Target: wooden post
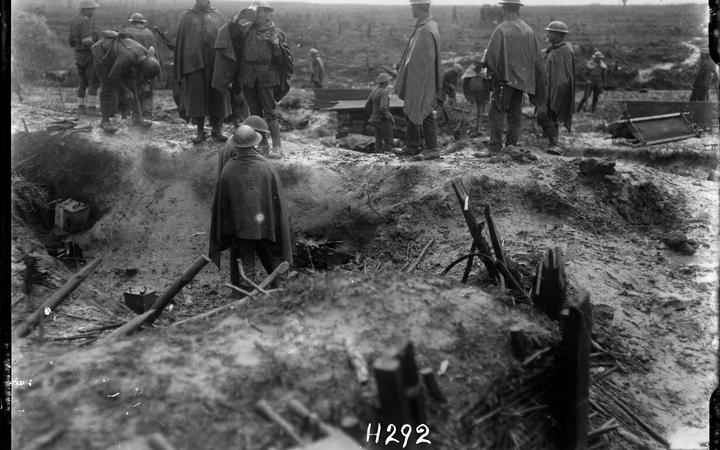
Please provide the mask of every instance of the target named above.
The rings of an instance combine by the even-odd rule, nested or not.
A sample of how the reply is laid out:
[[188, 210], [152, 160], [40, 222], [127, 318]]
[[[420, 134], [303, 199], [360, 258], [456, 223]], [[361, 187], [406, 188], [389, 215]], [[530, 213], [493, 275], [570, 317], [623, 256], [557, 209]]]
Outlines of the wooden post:
[[52, 310], [69, 296], [86, 277], [96, 269], [98, 265], [102, 262], [102, 258], [97, 258], [88, 264], [73, 276], [47, 300], [21, 323], [16, 331], [18, 337], [26, 337], [38, 323], [45, 314], [45, 309], [49, 308]]
[[447, 399], [444, 395], [439, 385], [435, 376], [432, 368], [425, 368], [420, 371], [422, 377], [423, 383], [427, 389], [427, 391], [432, 398], [439, 402], [444, 404], [447, 403]]
[[381, 409], [381, 424], [385, 425], [382, 431], [381, 437], [384, 436], [385, 427], [389, 424], [399, 424], [412, 423], [411, 417], [407, 401], [404, 394], [403, 375], [400, 361], [396, 358], [389, 355], [385, 355], [375, 360], [373, 367]]
[[576, 304], [570, 305], [563, 313], [561, 321], [563, 349], [561, 363], [561, 409], [559, 418], [561, 430], [561, 449], [583, 450], [587, 448], [589, 425], [588, 421], [589, 403], [589, 383], [590, 337], [591, 333], [582, 311], [586, 309], [582, 302], [589, 302], [589, 296], [585, 296]]
[[162, 311], [177, 293], [188, 283], [192, 280], [207, 263], [211, 261], [207, 256], [201, 255], [185, 271], [158, 299], [148, 311], [134, 318], [102, 339], [102, 342], [111, 342], [121, 337], [136, 331], [142, 324], [146, 323], [150, 324], [160, 315]]
[[414, 426], [426, 423], [427, 419], [425, 411], [424, 399], [420, 383], [419, 371], [414, 356], [414, 344], [410, 341], [396, 354], [400, 362], [403, 379], [403, 384], [411, 416], [413, 420]]

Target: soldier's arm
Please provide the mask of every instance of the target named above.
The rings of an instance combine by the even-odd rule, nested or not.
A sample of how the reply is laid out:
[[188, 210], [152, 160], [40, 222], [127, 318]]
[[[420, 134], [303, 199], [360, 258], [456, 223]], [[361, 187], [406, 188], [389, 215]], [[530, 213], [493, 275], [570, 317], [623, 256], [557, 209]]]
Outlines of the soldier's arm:
[[85, 46], [90, 47], [94, 42], [92, 25], [89, 19], [81, 22], [79, 26], [79, 34], [81, 37], [81, 41]]

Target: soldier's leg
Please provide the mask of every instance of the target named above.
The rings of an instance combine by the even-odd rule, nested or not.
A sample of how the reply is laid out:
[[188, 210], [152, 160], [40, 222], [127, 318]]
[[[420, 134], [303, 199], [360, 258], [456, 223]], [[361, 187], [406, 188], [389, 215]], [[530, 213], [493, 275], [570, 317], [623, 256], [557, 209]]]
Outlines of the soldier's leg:
[[[283, 261], [282, 252], [279, 243], [266, 240], [261, 240], [256, 247], [256, 253], [267, 274], [271, 274]], [[276, 288], [280, 282], [284, 277], [280, 276], [267, 287]]]
[[386, 150], [391, 150], [393, 146], [393, 121], [387, 120], [382, 122], [381, 129], [381, 134], [383, 143], [383, 147], [375, 150], [379, 152]]
[[[259, 240], [233, 239], [232, 244], [236, 258], [240, 259], [245, 276], [254, 281], [255, 275], [255, 258], [256, 250], [260, 242]], [[240, 277], [240, 273], [237, 264], [238, 261], [231, 258], [231, 264], [235, 264], [235, 272], [237, 279], [232, 281], [233, 274], [231, 269], [231, 283], [239, 287], [244, 290], [249, 292], [253, 290], [252, 286]]]
[[375, 153], [380, 153], [382, 150], [383, 141], [382, 134], [382, 124], [379, 122], [369, 122], [373, 128], [373, 132], [375, 140], [375, 147], [374, 149]]
[[420, 133], [418, 125], [412, 122], [406, 114], [405, 118], [406, 124], [406, 144], [405, 149], [401, 150], [400, 155], [403, 156], [412, 156], [419, 153], [420, 145]]
[[204, 115], [199, 117], [195, 117], [192, 119], [196, 126], [197, 131], [196, 136], [192, 138], [192, 142], [197, 144], [205, 140], [206, 138], [204, 130], [205, 120]]
[[557, 144], [557, 136], [554, 135], [555, 131], [554, 124], [550, 116], [550, 111], [548, 107], [548, 113], [541, 113], [537, 115], [537, 123], [543, 130], [544, 135], [548, 138], [550, 147]]
[[424, 118], [422, 125], [423, 129], [423, 133], [425, 141], [425, 148], [431, 150], [436, 150], [438, 147], [437, 139], [438, 129], [437, 121], [434, 114], [432, 113]]
[[280, 156], [282, 154], [281, 147], [281, 141], [279, 121], [277, 117], [276, 108], [277, 104], [273, 95], [273, 87], [263, 87], [257, 89], [262, 112], [261, 116], [264, 118], [268, 125], [270, 131], [270, 135], [272, 139], [272, 144], [273, 150], [278, 151]]
[[595, 113], [601, 90], [599, 86], [595, 86], [594, 88], [593, 86], [593, 94], [591, 110], [591, 111]]
[[93, 62], [91, 61], [87, 66], [87, 73], [86, 75], [88, 80], [87, 99], [87, 107], [90, 109], [97, 109], [98, 103], [98, 97], [97, 95], [100, 84], [100, 80], [98, 74], [96, 70]]
[[591, 89], [590, 85], [586, 84], [584, 89], [583, 96], [579, 104], [578, 103], [577, 112], [579, 112], [584, 111], [584, 107], [587, 100], [590, 95]]
[[518, 143], [521, 131], [522, 108], [523, 92], [514, 88], [505, 86], [508, 97], [509, 95], [507, 112], [508, 122], [508, 130], [506, 138], [506, 145], [515, 145]]
[[84, 112], [86, 105], [86, 91], [88, 86], [88, 82], [85, 70], [85, 66], [76, 63], [78, 74], [79, 82], [76, 94], [77, 94], [77, 99], [78, 109], [82, 112]]
[[493, 83], [493, 89], [490, 102], [490, 109], [488, 115], [488, 119], [490, 131], [490, 142], [489, 147], [491, 151], [498, 151], [502, 149], [503, 145], [502, 138], [504, 129], [505, 115], [506, 108], [504, 98], [504, 90], [502, 84], [495, 82], [497, 83]]

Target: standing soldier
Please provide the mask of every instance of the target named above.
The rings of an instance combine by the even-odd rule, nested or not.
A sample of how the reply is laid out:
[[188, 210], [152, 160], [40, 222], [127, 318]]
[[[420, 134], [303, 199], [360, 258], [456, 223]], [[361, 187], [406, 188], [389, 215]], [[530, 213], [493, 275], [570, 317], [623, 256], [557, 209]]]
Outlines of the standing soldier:
[[83, 0], [80, 4], [80, 12], [71, 20], [70, 24], [69, 45], [75, 49], [75, 62], [78, 70], [79, 84], [77, 91], [78, 110], [83, 114], [86, 110], [86, 92], [89, 96], [87, 107], [95, 110], [97, 101], [97, 89], [99, 85], [99, 81], [97, 76], [93, 67], [93, 61], [90, 49], [93, 44], [99, 39], [92, 17], [95, 11], [100, 6], [93, 0]]
[[389, 109], [389, 100], [388, 85], [391, 78], [387, 73], [382, 73], [378, 75], [376, 82], [378, 86], [372, 90], [366, 102], [366, 112], [369, 112], [369, 123], [373, 126], [375, 139], [375, 152], [379, 153], [392, 150], [392, 145], [394, 118]]
[[286, 199], [280, 177], [274, 165], [258, 153], [255, 148], [263, 138], [251, 126], [242, 124], [236, 129], [232, 138], [225, 146], [223, 153], [230, 155], [220, 171], [213, 200], [210, 233], [209, 253], [219, 268], [221, 251], [231, 247], [230, 273], [232, 284], [252, 291], [252, 287], [242, 280], [235, 258], [240, 258], [244, 274], [249, 278], [255, 278], [255, 259], [257, 255], [268, 275], [284, 260], [292, 265], [292, 251], [294, 240]]
[[444, 71], [441, 76], [442, 82], [442, 97], [443, 101], [448, 100], [450, 104], [454, 104], [456, 101], [456, 96], [457, 88], [464, 70], [460, 64], [454, 64], [454, 66]]
[[[123, 34], [127, 35], [132, 39], [144, 46], [146, 49], [153, 48], [157, 49], [156, 41], [153, 32], [146, 27], [146, 21], [141, 13], [133, 13], [127, 21], [132, 24], [123, 30]], [[140, 87], [139, 95], [142, 113], [144, 118], [152, 118], [153, 104], [153, 87], [151, 83], [147, 83]]]
[[503, 12], [503, 20], [496, 28], [490, 38], [484, 59], [489, 75], [493, 78], [491, 104], [489, 113], [490, 141], [489, 147], [491, 151], [500, 151], [503, 147], [503, 134], [506, 116], [507, 116], [508, 128], [505, 140], [505, 146], [516, 145], [519, 139], [521, 123], [521, 112], [523, 93], [527, 93], [536, 104], [541, 104], [545, 101], [534, 97], [543, 94], [543, 71], [539, 45], [532, 30], [519, 16], [519, 9], [523, 4], [518, 0], [505, 0], [500, 2]]
[[241, 36], [243, 50], [240, 60], [240, 70], [239, 77], [242, 84], [242, 90], [249, 108], [250, 114], [263, 117], [269, 126], [273, 147], [273, 153], [269, 154], [267, 140], [263, 140], [261, 147], [268, 157], [277, 158], [283, 156], [280, 137], [280, 127], [276, 111], [277, 102], [284, 94], [279, 92], [284, 90], [283, 85], [288, 82], [284, 74], [284, 68], [291, 59], [285, 33], [272, 22], [271, 17], [273, 9], [266, 0], [256, 0], [249, 7], [240, 11], [233, 19], [235, 26], [233, 31]]
[[592, 99], [591, 112], [595, 112], [599, 97], [603, 90], [606, 81], [607, 67], [603, 60], [604, 56], [600, 51], [596, 50], [593, 55], [593, 59], [588, 61], [584, 69], [585, 85], [585, 89], [583, 97], [580, 102], [577, 109], [578, 112], [584, 111], [585, 103], [592, 92]]
[[709, 101], [709, 96], [708, 92], [711, 86], [716, 86], [718, 79], [716, 64], [711, 60], [709, 49], [706, 48], [701, 51], [700, 59], [697, 66], [698, 67], [689, 101], [693, 102], [698, 101]]
[[148, 83], [160, 73], [160, 64], [156, 57], [154, 48], [147, 49], [137, 42], [129, 38], [121, 37], [115, 30], [102, 31], [103, 38], [91, 47], [95, 67], [101, 82], [100, 100], [102, 117], [100, 126], [105, 132], [112, 133], [117, 132], [117, 127], [111, 121], [112, 117], [116, 114], [120, 101], [124, 100], [129, 104], [133, 114], [133, 123], [140, 126], [148, 127], [152, 124], [142, 117], [139, 105], [139, 87]]
[[314, 88], [323, 88], [324, 86], [326, 76], [326, 72], [323, 60], [320, 58], [318, 49], [312, 48], [308, 51], [312, 58], [312, 70], [311, 81]]
[[194, 7], [183, 14], [179, 25], [176, 40], [174, 56], [174, 66], [176, 74], [176, 81], [180, 86], [181, 108], [187, 117], [192, 118], [197, 128], [197, 135], [192, 139], [192, 143], [200, 143], [206, 139], [204, 128], [206, 116], [210, 116], [210, 124], [212, 128], [211, 137], [220, 143], [228, 140], [222, 133], [223, 119], [230, 114], [231, 109], [228, 91], [221, 91], [211, 88], [215, 56], [215, 46], [218, 30], [226, 21], [222, 13], [210, 5], [210, 0], [196, 0]]
[[[414, 29], [398, 66], [398, 76], [394, 90], [398, 97], [404, 101], [404, 109], [407, 119], [406, 146], [398, 152], [398, 156], [417, 156], [422, 159], [431, 159], [439, 156], [437, 140], [437, 122], [433, 111], [437, 103], [441, 101], [441, 86], [439, 48], [439, 33], [437, 24], [430, 15], [430, 0], [410, 0], [412, 14], [415, 19]], [[420, 127], [422, 127], [426, 147], [420, 152]]]
[[564, 40], [568, 31], [567, 25], [559, 21], [553, 21], [545, 28], [550, 46], [543, 50], [543, 59], [546, 78], [545, 96], [547, 101], [537, 105], [537, 122], [543, 129], [549, 141], [548, 153], [559, 154], [558, 146], [559, 122], [563, 123], [570, 132], [573, 117], [575, 92], [574, 85], [574, 53], [570, 44]]
[[485, 112], [485, 106], [489, 97], [491, 87], [490, 82], [487, 78], [487, 69], [483, 67], [481, 58], [478, 58], [465, 72], [462, 76], [463, 93], [466, 98], [476, 109], [476, 114], [475, 135], [479, 134]]

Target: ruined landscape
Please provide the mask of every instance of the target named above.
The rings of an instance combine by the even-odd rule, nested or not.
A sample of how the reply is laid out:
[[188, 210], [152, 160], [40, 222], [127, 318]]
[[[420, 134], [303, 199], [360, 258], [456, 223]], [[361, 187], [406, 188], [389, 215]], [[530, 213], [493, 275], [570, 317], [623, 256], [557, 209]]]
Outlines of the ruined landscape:
[[[563, 357], [560, 324], [524, 300], [535, 290], [534, 275], [549, 248], [562, 253], [569, 300], [588, 294], [592, 305], [588, 421], [590, 449], [701, 448], [708, 443], [707, 401], [717, 385], [717, 294], [718, 232], [717, 121], [686, 140], [636, 147], [609, 135], [609, 124], [621, 118], [623, 100], [688, 100], [706, 21], [703, 5], [529, 6], [521, 13], [538, 34], [551, 19], [564, 19], [581, 62], [597, 47], [621, 67], [595, 113], [577, 114], [572, 133], [560, 132], [565, 156], [547, 155], [545, 139], [534, 135], [531, 106], [526, 105], [522, 145], [498, 154], [485, 150], [486, 137], [456, 132], [445, 123], [440, 160], [417, 162], [344, 148], [341, 120], [330, 111], [314, 110], [307, 48], [319, 47], [327, 60], [330, 88], [368, 88], [379, 72], [398, 61], [413, 22], [405, 6], [332, 6], [274, 3], [276, 24], [287, 31], [297, 59], [293, 88], [280, 106], [285, 156], [277, 161], [298, 241], [310, 248], [330, 248], [337, 257], [329, 268], [312, 263], [291, 269], [286, 286], [203, 319], [196, 316], [231, 303], [226, 254], [219, 269], [210, 263], [186, 284], [152, 325], [116, 340], [111, 333], [137, 316], [123, 301], [123, 291], [148, 289], [161, 294], [207, 251], [211, 204], [216, 180], [218, 143], [190, 144], [192, 127], [179, 120], [169, 89], [157, 91], [153, 126], [146, 131], [125, 125], [113, 136], [97, 128], [99, 117], [75, 113], [71, 50], [65, 44], [66, 23], [75, 11], [65, 4], [27, 1], [13, 2], [13, 56], [20, 62], [22, 99], [12, 96], [12, 325], [14, 331], [81, 268], [101, 257], [101, 263], [60, 305], [45, 312], [27, 336], [12, 340], [12, 448], [158, 448], [146, 438], [153, 435], [175, 448], [286, 449], [298, 445], [283, 429], [257, 412], [257, 403], [264, 399], [310, 442], [321, 438], [288, 407], [294, 398], [367, 449], [366, 431], [383, 417], [373, 367], [388, 350], [412, 340], [418, 369], [432, 368], [441, 396], [424, 387], [425, 417], [432, 449], [557, 448], [563, 437], [557, 421], [558, 366]], [[439, 6], [433, 13], [441, 28], [443, 67], [468, 63], [483, 50], [495, 24], [481, 19], [479, 6]], [[451, 263], [469, 252], [472, 238], [453, 186], [460, 179], [468, 193], [468, 209], [488, 232], [490, 217], [502, 247], [522, 280], [521, 290], [496, 282], [477, 258], [464, 284], [464, 262], [443, 273]], [[95, 17], [100, 28], [120, 26], [135, 9], [172, 38], [184, 2], [125, 2], [102, 6]], [[55, 203], [70, 198], [90, 205], [87, 227], [72, 234], [55, 228]], [[231, 2], [212, 2], [229, 17], [238, 6]], [[47, 79], [47, 71], [69, 71], [65, 80]], [[31, 42], [24, 35], [39, 31], [42, 38]], [[519, 349], [514, 336], [528, 338]], [[68, 241], [82, 250], [71, 254]]]

